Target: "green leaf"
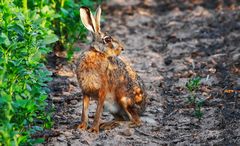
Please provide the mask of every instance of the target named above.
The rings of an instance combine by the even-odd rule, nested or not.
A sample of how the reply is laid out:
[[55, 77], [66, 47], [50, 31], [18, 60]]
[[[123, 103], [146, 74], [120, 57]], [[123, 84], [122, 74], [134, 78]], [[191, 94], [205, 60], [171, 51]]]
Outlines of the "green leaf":
[[42, 42], [43, 45], [45, 45], [53, 43], [57, 41], [58, 41], [58, 37], [54, 34], [52, 34], [45, 36], [45, 37]]
[[45, 101], [47, 99], [47, 95], [41, 95], [39, 98], [40, 101]]
[[186, 84], [187, 89], [192, 92], [193, 91], [197, 90], [199, 87], [201, 79], [200, 77], [197, 77], [190, 79]]
[[204, 100], [203, 99], [199, 99], [197, 102], [196, 106], [198, 107], [202, 107], [204, 103]]
[[10, 44], [10, 42], [7, 35], [5, 33], [1, 33], [0, 38], [0, 44], [6, 44], [4, 45], [9, 46]]
[[16, 15], [19, 20], [24, 21], [25, 20], [25, 16], [21, 13], [19, 11]]
[[67, 59], [70, 60], [71, 60], [72, 56], [73, 58], [74, 53], [72, 49], [69, 49], [67, 52]]
[[62, 8], [60, 8], [61, 11], [64, 16], [67, 17], [69, 13], [66, 9]]
[[31, 143], [35, 144], [39, 144], [44, 142], [45, 141], [44, 138], [36, 138], [38, 139], [33, 139], [35, 140]]
[[30, 85], [28, 84], [26, 84], [26, 87], [28, 91], [31, 91], [32, 89]]
[[43, 131], [43, 128], [39, 126], [33, 126], [32, 128], [36, 131]]
[[18, 139], [18, 143], [20, 143], [27, 140], [28, 136], [23, 136], [21, 135]]
[[41, 52], [40, 51], [36, 51], [35, 54], [29, 57], [29, 62], [30, 64], [34, 64], [38, 63], [41, 59]]
[[48, 13], [50, 11], [50, 7], [48, 6], [44, 6], [43, 8], [42, 6], [41, 12], [44, 13]]
[[5, 98], [1, 97], [0, 100], [0, 105], [8, 102], [7, 101]]
[[25, 30], [23, 24], [19, 23], [21, 22], [18, 22], [14, 23], [15, 24], [9, 26], [8, 30], [10, 31], [14, 31], [21, 35], [23, 35]]
[[24, 99], [19, 99], [21, 100], [16, 100], [13, 104], [16, 108], [23, 107], [21, 108], [25, 108], [28, 102], [28, 100]]

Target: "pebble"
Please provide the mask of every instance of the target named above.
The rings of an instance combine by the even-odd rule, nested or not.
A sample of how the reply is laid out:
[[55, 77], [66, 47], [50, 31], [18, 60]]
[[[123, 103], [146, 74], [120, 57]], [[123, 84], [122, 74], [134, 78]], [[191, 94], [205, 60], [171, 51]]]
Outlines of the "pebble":
[[74, 105], [78, 104], [78, 101], [76, 100], [72, 100], [69, 102], [73, 105]]
[[62, 135], [56, 139], [61, 142], [66, 142], [66, 137]]
[[151, 65], [151, 67], [155, 68], [158, 67], [156, 63], [154, 62], [152, 62]]
[[52, 101], [55, 103], [60, 103], [64, 102], [64, 99], [60, 97], [52, 97]]
[[234, 62], [235, 61], [239, 61], [240, 59], [240, 53], [236, 53], [238, 54], [234, 54], [232, 58]]
[[152, 118], [148, 117], [141, 117], [141, 119], [142, 121], [152, 125], [157, 125], [159, 123]]
[[67, 137], [69, 137], [73, 136], [72, 132], [68, 131], [66, 131], [62, 132], [63, 135]]
[[164, 61], [165, 65], [167, 65], [167, 66], [171, 64], [172, 63], [172, 59], [169, 57], [165, 58]]
[[125, 129], [123, 131], [119, 132], [121, 135], [126, 136], [130, 136], [134, 134], [135, 130], [132, 128], [129, 128]]

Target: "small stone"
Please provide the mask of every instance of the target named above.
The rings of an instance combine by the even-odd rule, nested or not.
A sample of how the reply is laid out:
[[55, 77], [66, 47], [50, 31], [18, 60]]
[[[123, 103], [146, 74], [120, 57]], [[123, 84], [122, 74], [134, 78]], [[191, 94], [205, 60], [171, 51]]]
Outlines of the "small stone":
[[64, 102], [64, 99], [60, 97], [52, 97], [53, 104], [54, 103], [60, 103]]
[[151, 67], [156, 68], [157, 66], [158, 65], [154, 62], [152, 62], [151, 65]]
[[56, 139], [61, 142], [66, 142], [66, 137], [62, 135]]
[[78, 104], [78, 101], [76, 100], [72, 100], [69, 102], [73, 105], [74, 105]]
[[172, 63], [172, 59], [169, 57], [165, 58], [164, 61], [165, 65], [167, 65], [167, 66], [171, 64]]
[[216, 73], [216, 69], [214, 68], [210, 68], [208, 71], [213, 74]]
[[236, 53], [238, 54], [234, 54], [232, 58], [234, 62], [235, 61], [239, 61], [240, 59], [240, 53]]
[[159, 123], [152, 118], [148, 117], [144, 116], [146, 117], [141, 117], [141, 119], [144, 123], [145, 122], [149, 124], [156, 125]]
[[126, 136], [130, 136], [134, 134], [135, 130], [131, 128], [128, 128], [120, 132], [121, 135]]
[[62, 133], [64, 136], [69, 137], [73, 136], [72, 132], [66, 131]]

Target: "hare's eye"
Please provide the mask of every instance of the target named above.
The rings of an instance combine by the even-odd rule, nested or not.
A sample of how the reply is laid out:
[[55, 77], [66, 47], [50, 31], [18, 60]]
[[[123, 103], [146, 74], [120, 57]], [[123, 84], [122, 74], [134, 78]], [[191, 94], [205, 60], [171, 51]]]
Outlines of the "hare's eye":
[[110, 36], [106, 36], [103, 38], [103, 42], [104, 44], [109, 43], [113, 40], [112, 39]]

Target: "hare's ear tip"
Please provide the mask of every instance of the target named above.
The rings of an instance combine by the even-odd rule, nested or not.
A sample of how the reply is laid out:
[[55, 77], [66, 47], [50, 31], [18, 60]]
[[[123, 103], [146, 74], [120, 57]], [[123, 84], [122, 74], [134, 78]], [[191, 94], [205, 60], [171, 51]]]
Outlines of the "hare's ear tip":
[[80, 9], [81, 10], [89, 10], [89, 8], [85, 6], [81, 6]]
[[88, 7], [84, 6], [82, 6], [79, 8], [88, 9]]

